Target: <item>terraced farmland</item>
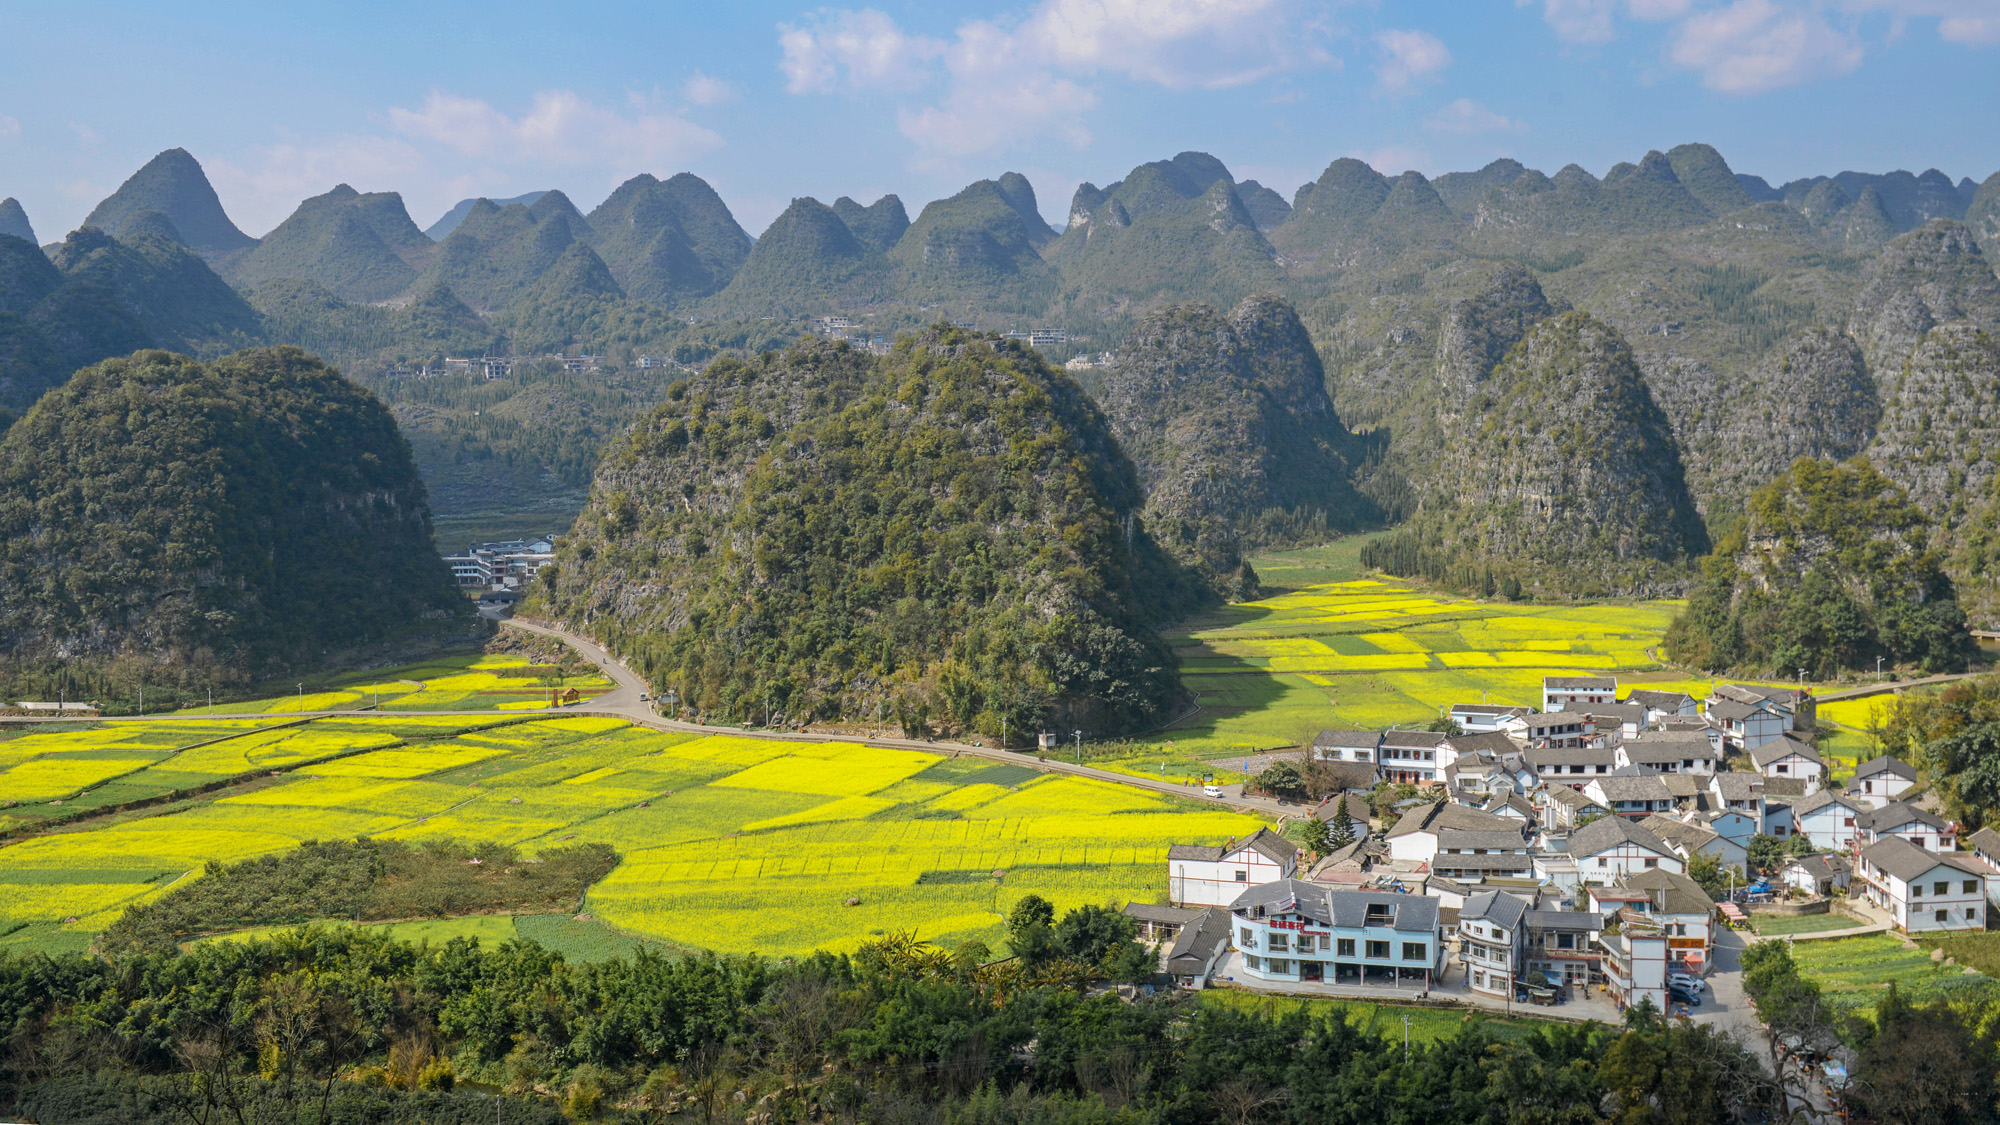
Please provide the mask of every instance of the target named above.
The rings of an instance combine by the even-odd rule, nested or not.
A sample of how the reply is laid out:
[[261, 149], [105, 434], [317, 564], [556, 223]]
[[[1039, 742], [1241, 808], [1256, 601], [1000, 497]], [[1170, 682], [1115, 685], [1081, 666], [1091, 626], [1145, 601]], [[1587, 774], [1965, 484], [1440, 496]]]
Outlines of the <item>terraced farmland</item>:
[[[1021, 895], [1038, 892], [1059, 906], [1155, 899], [1163, 892], [1165, 849], [1174, 842], [1212, 842], [1256, 830], [1258, 819], [1021, 766], [866, 746], [651, 731], [604, 717], [431, 716], [388, 712], [295, 721], [105, 722], [83, 731], [37, 731], [0, 742], [0, 800], [17, 837], [114, 789], [121, 798], [174, 796], [159, 806], [78, 821], [65, 832], [32, 834], [0, 847], [0, 947], [79, 948], [131, 904], [156, 898], [206, 866], [294, 848], [301, 840], [372, 836], [416, 840], [444, 837], [517, 844], [527, 853], [561, 842], [606, 842], [624, 861], [589, 893], [584, 911], [624, 933], [684, 947], [785, 954], [854, 947], [875, 933], [912, 929], [928, 940], [999, 939], [1001, 918]], [[625, 948], [611, 931], [495, 917], [405, 924], [414, 936], [550, 934], [594, 950]]]

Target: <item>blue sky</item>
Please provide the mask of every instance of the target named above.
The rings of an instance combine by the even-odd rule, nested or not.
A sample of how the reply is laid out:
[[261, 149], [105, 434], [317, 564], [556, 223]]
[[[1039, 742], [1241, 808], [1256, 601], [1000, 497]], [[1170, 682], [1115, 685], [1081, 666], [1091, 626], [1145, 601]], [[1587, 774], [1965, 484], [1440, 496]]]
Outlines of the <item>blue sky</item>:
[[587, 210], [632, 173], [691, 170], [711, 181], [754, 234], [796, 196], [900, 194], [911, 211], [976, 179], [1022, 170], [1058, 226], [1078, 181], [1110, 182], [1138, 163], [1198, 148], [1287, 195], [1339, 156], [1361, 156], [1384, 172], [1469, 170], [1503, 154], [1550, 172], [1574, 161], [1593, 171], [1692, 139], [1715, 143], [1736, 168], [1778, 182], [1801, 175], [1934, 167], [1981, 181], [2000, 166], [2000, 0], [1536, 0], [1447, 3], [1333, 3], [1310, 0], [1021, 0], [1017, 3], [729, 4], [43, 3], [0, 0], [0, 196], [18, 195], [44, 241], [56, 239], [155, 151], [181, 145], [201, 159], [238, 225], [262, 235], [304, 198], [344, 181], [362, 190], [399, 190], [423, 226], [460, 198], [559, 187]]

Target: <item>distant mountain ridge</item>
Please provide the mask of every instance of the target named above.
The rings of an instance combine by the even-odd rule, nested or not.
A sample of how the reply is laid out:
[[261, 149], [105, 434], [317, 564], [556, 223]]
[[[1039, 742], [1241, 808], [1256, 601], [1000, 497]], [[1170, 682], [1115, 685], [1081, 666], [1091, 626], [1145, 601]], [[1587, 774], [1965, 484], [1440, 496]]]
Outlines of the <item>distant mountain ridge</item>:
[[548, 192], [544, 191], [527, 192], [513, 197], [501, 198], [473, 197], [459, 201], [429, 227], [424, 229], [424, 234], [434, 242], [441, 242], [462, 222], [476, 204], [483, 200], [500, 207], [518, 204], [525, 206], [531, 205]]

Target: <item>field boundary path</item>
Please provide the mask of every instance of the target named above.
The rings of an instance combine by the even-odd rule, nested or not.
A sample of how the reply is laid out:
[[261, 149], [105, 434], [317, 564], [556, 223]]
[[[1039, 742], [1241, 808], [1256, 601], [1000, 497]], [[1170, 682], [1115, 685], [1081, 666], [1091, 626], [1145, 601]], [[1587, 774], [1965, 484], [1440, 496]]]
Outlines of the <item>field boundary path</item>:
[[1859, 698], [1886, 693], [1898, 693], [1912, 688], [1935, 684], [1953, 682], [1989, 674], [1985, 672], [1966, 672], [1962, 673], [1937, 675], [1911, 680], [1885, 682], [1816, 695], [1817, 702], [1828, 702]]
[[[831, 733], [806, 733], [699, 724], [663, 718], [642, 697], [650, 689], [646, 681], [594, 641], [558, 627], [510, 618], [499, 621], [501, 625], [560, 640], [576, 651], [613, 681], [615, 688], [585, 703], [555, 711], [523, 711], [515, 712], [435, 710], [408, 714], [476, 716], [487, 718], [504, 715], [532, 718], [596, 715], [620, 718], [655, 729], [811, 743], [841, 742], [921, 751], [950, 757], [968, 756], [1117, 784], [1274, 818], [1309, 813], [1316, 805], [1243, 795], [1241, 785], [1223, 786], [1223, 798], [1204, 797], [1199, 788], [1062, 761], [1056, 757], [1036, 758], [1033, 752], [977, 746], [964, 742]], [[182, 713], [146, 717], [52, 716], [0, 717], [0, 722], [198, 722], [203, 720], [278, 718], [304, 721], [311, 718], [354, 716], [355, 710], [293, 711], [205, 716]]]

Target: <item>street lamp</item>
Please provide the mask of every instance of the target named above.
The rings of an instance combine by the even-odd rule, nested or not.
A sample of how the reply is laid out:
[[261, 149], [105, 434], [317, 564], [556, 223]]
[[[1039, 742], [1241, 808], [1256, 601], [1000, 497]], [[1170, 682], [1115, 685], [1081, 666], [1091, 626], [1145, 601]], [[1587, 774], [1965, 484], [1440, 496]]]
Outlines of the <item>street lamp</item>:
[[1073, 730], [1073, 735], [1075, 739], [1076, 755], [1077, 764], [1080, 766], [1081, 762], [1080, 751], [1081, 730]]
[[1876, 658], [1876, 675], [1879, 682], [1882, 672], [1883, 657], [1879, 655]]

